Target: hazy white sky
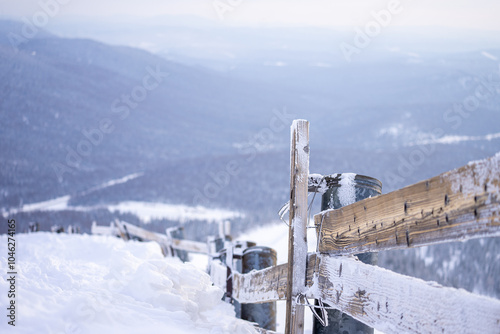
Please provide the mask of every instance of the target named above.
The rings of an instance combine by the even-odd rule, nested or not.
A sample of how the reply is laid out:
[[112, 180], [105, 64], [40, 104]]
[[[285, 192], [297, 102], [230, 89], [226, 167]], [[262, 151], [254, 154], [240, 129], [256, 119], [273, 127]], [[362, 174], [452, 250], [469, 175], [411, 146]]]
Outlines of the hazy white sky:
[[[370, 12], [386, 9], [391, 1], [399, 3], [402, 9], [400, 13], [394, 15], [392, 25], [421, 26], [442, 26], [500, 30], [500, 0], [494, 0], [307, 0], [161, 0], [7, 0], [0, 0], [0, 15], [14, 16], [19, 18], [23, 16], [30, 17], [42, 9], [41, 3], [63, 3], [57, 17], [67, 17], [71, 15], [98, 16], [137, 16], [144, 17], [168, 14], [191, 14], [215, 20], [225, 24], [284, 24], [350, 26], [362, 25], [371, 20]], [[223, 12], [221, 21], [214, 4], [219, 4], [219, 12]]]

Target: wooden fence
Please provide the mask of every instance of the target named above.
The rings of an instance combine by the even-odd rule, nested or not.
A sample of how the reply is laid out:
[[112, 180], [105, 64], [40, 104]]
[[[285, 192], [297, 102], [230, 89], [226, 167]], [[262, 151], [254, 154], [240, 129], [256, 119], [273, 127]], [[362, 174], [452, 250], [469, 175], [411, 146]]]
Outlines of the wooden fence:
[[94, 222], [92, 225], [91, 230], [92, 234], [109, 235], [120, 237], [126, 240], [135, 239], [141, 241], [156, 241], [160, 246], [164, 255], [167, 256], [175, 256], [175, 251], [185, 251], [193, 253], [209, 254], [209, 247], [207, 243], [186, 240], [174, 238], [168, 233], [168, 229], [166, 230], [166, 234], [162, 234], [149, 231], [131, 224], [117, 220], [111, 223], [109, 227], [105, 226], [99, 226]]
[[[318, 237], [318, 252], [307, 254], [307, 191], [321, 191], [327, 187], [324, 178], [309, 177], [309, 156], [308, 121], [298, 120], [292, 125], [289, 257], [288, 263], [244, 274], [235, 271], [231, 260], [214, 260], [210, 266], [213, 282], [226, 291], [230, 280], [230, 297], [240, 303], [264, 303], [282, 300], [287, 302], [286, 333], [303, 333], [304, 311], [309, 299], [319, 300], [365, 324], [386, 333], [500, 333], [500, 301], [399, 274], [358, 261], [354, 254], [415, 247], [446, 242], [500, 236], [500, 153], [488, 159], [472, 162], [465, 166], [385, 195], [365, 199], [335, 210], [327, 210], [314, 215], [314, 222]], [[209, 244], [176, 239], [160, 234], [148, 232], [126, 223], [119, 223], [105, 230], [126, 238], [132, 235], [144, 240], [154, 240], [160, 243], [165, 254], [171, 254], [174, 249], [207, 254], [211, 252]], [[92, 231], [98, 233], [101, 227], [93, 226]], [[232, 248], [231, 243], [226, 243], [225, 248]]]

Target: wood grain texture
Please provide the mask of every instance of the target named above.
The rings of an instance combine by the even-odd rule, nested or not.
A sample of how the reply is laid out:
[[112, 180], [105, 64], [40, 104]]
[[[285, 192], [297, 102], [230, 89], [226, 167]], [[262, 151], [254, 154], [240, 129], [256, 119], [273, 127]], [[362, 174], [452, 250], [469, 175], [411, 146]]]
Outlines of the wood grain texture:
[[500, 301], [493, 299], [472, 294], [462, 290], [444, 287], [437, 284], [410, 277], [397, 274], [379, 267], [365, 264], [353, 258], [321, 255], [319, 261], [316, 284], [309, 289], [308, 298], [322, 298], [323, 301], [362, 322], [387, 334], [394, 333], [468, 333], [500, 333]]
[[253, 271], [246, 274], [242, 274], [237, 272], [233, 272], [233, 297], [241, 303], [261, 303], [282, 300], [286, 300], [288, 271], [287, 264], [283, 264], [278, 266], [272, 267], [257, 271]]
[[309, 158], [309, 122], [302, 120], [295, 120], [291, 127], [290, 194], [289, 235], [288, 258], [286, 319], [285, 330], [285, 334], [302, 334], [304, 330], [304, 307], [295, 303], [295, 297], [302, 293], [305, 289], [305, 285], [307, 262], [307, 232], [308, 196]]
[[167, 236], [159, 233], [149, 231], [128, 223], [124, 222], [117, 222], [116, 225], [120, 228], [128, 233], [132, 237], [134, 236], [146, 241], [155, 241], [162, 245], [168, 246], [168, 240]]
[[485, 160], [473, 162], [465, 166], [385, 195], [366, 199], [336, 210], [328, 210], [315, 215], [316, 228], [321, 231], [320, 252], [343, 255], [419, 246], [450, 241], [457, 241], [489, 236], [500, 236], [500, 153], [493, 157]]
[[190, 252], [197, 253], [208, 254], [208, 245], [205, 243], [187, 240], [172, 238], [174, 239], [170, 239], [171, 245], [171, 247], [177, 250], [187, 251]]
[[[385, 269], [363, 263], [351, 257], [338, 257], [325, 254], [320, 255], [310, 254], [308, 258], [307, 275], [307, 298], [321, 299], [325, 302], [360, 321], [385, 333], [500, 333], [500, 301], [477, 295], [458, 289], [444, 287], [438, 284], [398, 274]], [[234, 273], [234, 284], [233, 297], [243, 303], [259, 303], [286, 299], [287, 267], [282, 265], [245, 274]], [[221, 269], [221, 273], [226, 273]]]
[[264, 329], [259, 327], [255, 325], [254, 327], [257, 333], [260, 334], [278, 334], [277, 332], [269, 330]]
[[110, 226], [100, 226], [93, 222], [91, 228], [91, 232], [92, 234], [103, 235], [116, 236], [120, 236], [119, 232], [115, 226], [114, 227], [114, 223], [111, 223]]
[[125, 222], [116, 222], [108, 226], [99, 226], [93, 223], [91, 231], [93, 234], [112, 235], [126, 238], [127, 232], [130, 237], [137, 237], [144, 241], [155, 241], [161, 245], [162, 250], [167, 247], [172, 247], [173, 249], [186, 251], [196, 253], [208, 254], [208, 244], [194, 241], [180, 239], [170, 238], [166, 235], [149, 231]]
[[[281, 300], [286, 300], [288, 271], [287, 264], [282, 264], [277, 266], [255, 271], [245, 274], [234, 272], [233, 287], [233, 297], [241, 303], [262, 303]], [[305, 286], [308, 287], [312, 285], [314, 265], [320, 265], [316, 260], [316, 254], [308, 254], [307, 269]]]

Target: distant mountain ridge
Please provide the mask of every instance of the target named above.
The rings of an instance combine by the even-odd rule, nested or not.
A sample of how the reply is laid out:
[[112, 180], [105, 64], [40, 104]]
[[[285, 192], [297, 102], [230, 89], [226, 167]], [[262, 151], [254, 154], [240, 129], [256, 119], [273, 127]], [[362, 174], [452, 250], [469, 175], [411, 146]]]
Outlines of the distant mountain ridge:
[[[500, 56], [500, 52], [490, 50], [487, 57], [480, 53], [417, 55], [391, 51], [387, 59], [374, 58], [371, 62], [350, 66], [315, 67], [301, 65], [311, 61], [303, 54], [290, 51], [287, 55], [301, 61], [287, 66], [266, 66], [258, 59], [252, 63], [242, 63], [229, 74], [179, 64], [142, 50], [120, 46], [111, 46], [85, 39], [60, 38], [42, 31], [15, 50], [5, 36], [22, 29], [22, 23], [0, 20], [0, 111], [0, 121], [4, 128], [0, 133], [1, 156], [0, 161], [0, 207], [7, 208], [69, 195], [73, 204], [113, 203], [124, 200], [141, 200], [196, 204], [199, 193], [233, 162], [242, 170], [213, 198], [201, 198], [209, 206], [255, 211], [259, 209], [263, 217], [274, 217], [276, 209], [286, 197], [288, 178], [288, 127], [293, 118], [305, 118], [311, 121], [312, 172], [359, 172], [379, 178], [384, 182], [384, 191], [389, 191], [494, 153], [500, 149], [497, 139], [458, 143], [452, 146], [440, 145], [424, 150], [414, 143], [435, 141], [435, 130], [441, 130], [441, 135], [481, 136], [498, 132], [500, 94], [493, 94], [474, 109], [471, 117], [461, 117], [452, 109], [454, 104], [465, 101], [488, 75], [495, 75], [492, 57]], [[90, 189], [104, 182], [137, 172], [145, 174], [132, 182], [88, 193]], [[400, 172], [414, 153], [424, 154], [424, 161], [402, 177]], [[448, 122], [443, 118], [448, 110], [453, 111], [454, 122]], [[239, 193], [247, 193], [246, 200], [238, 200]], [[457, 116], [462, 125], [455, 129]]]
[[[46, 34], [40, 34], [19, 46], [17, 53], [11, 46], [8, 40], [2, 39], [0, 43], [0, 97], [0, 121], [4, 128], [0, 135], [2, 155], [1, 160], [1, 185], [4, 193], [0, 195], [1, 206], [15, 206], [24, 201], [43, 200], [42, 196], [63, 194], [87, 187], [89, 180], [106, 180], [118, 175], [139, 171], [164, 162], [207, 154], [221, 154], [234, 151], [232, 143], [253, 128], [258, 130], [266, 114], [271, 114], [275, 106], [264, 94], [248, 93], [248, 83], [225, 78], [216, 73], [175, 64], [141, 50], [124, 47], [109, 46], [89, 40], [63, 39]], [[0, 36], [5, 36], [17, 24], [1, 22]], [[54, 164], [71, 172], [58, 173], [54, 171]], [[248, 119], [247, 114], [256, 115], [253, 119]]]

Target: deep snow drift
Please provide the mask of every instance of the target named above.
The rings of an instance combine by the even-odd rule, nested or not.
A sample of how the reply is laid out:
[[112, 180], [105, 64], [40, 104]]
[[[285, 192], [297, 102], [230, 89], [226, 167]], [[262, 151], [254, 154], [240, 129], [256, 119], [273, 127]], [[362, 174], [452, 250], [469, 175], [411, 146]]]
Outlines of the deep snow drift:
[[210, 333], [255, 333], [251, 326], [235, 317], [231, 306], [221, 301], [223, 292], [212, 284], [209, 276], [191, 264], [183, 264], [178, 259], [164, 258], [157, 243], [126, 242], [113, 237], [41, 233], [16, 235], [16, 266], [18, 274], [16, 284], [16, 328], [7, 324], [5, 305], [9, 302], [6, 292], [9, 286], [5, 276], [7, 272], [7, 235], [0, 235], [0, 246], [4, 251], [0, 253], [0, 302], [3, 310], [0, 325], [0, 333], [90, 333], [94, 334], [103, 333], [191, 333], [195, 334]]

